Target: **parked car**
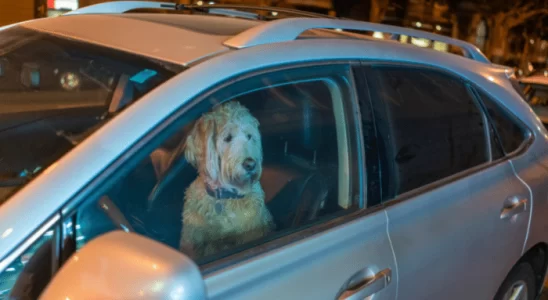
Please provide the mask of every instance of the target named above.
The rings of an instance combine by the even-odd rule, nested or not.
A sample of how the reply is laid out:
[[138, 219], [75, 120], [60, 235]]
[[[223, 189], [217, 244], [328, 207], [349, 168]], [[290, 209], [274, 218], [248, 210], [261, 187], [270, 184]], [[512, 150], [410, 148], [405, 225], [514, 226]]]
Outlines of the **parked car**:
[[526, 101], [530, 104], [533, 110], [538, 116], [546, 127], [548, 123], [548, 71], [542, 71], [544, 72], [534, 75], [519, 79], [522, 86]]
[[[18, 23], [0, 30], [0, 165], [0, 299], [366, 299], [533, 299], [541, 293], [548, 265], [548, 203], [544, 201], [548, 188], [548, 132], [520, 95], [506, 69], [492, 64], [474, 45], [442, 36], [406, 28], [316, 16], [284, 9], [284, 14], [297, 17], [264, 22], [262, 16], [222, 6], [183, 6], [160, 2], [123, 1], [93, 5], [59, 17]], [[187, 186], [197, 178], [196, 160], [184, 154], [190, 132], [207, 137], [207, 153], [218, 153], [231, 140], [221, 128], [198, 126], [200, 117], [227, 102], [238, 102], [258, 121], [262, 153], [260, 187], [276, 230], [241, 244], [227, 236], [217, 251], [201, 256], [180, 246]], [[465, 57], [355, 34], [373, 31], [435, 40], [463, 48]], [[239, 216], [226, 215], [220, 195], [208, 192], [215, 199], [215, 217], [237, 223]], [[184, 12], [167, 14], [130, 12], [140, 9], [170, 9]], [[217, 154], [204, 162], [219, 166], [225, 155]], [[274, 14], [278, 9], [261, 8]]]

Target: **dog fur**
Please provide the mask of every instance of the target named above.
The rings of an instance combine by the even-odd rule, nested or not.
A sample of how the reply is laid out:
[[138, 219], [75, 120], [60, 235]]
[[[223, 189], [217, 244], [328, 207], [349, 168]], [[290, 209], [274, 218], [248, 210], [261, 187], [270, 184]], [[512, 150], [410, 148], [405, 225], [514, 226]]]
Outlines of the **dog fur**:
[[[203, 115], [195, 124], [186, 140], [185, 149], [185, 157], [198, 171], [198, 176], [185, 191], [185, 202], [182, 216], [183, 222], [182, 236], [180, 244], [181, 250], [195, 257], [203, 257], [262, 237], [274, 229], [271, 215], [264, 203], [264, 193], [259, 181], [262, 171], [262, 148], [258, 122], [245, 107], [236, 102], [229, 102], [216, 107], [210, 112]], [[207, 188], [233, 191], [239, 196], [232, 199], [220, 199], [208, 193]], [[253, 171], [247, 170], [243, 163], [251, 160], [255, 162]]]

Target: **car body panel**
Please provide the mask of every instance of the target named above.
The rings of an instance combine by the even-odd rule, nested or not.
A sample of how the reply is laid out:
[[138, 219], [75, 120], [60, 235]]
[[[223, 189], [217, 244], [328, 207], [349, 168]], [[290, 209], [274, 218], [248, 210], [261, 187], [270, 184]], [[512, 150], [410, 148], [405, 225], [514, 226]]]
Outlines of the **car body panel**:
[[[521, 256], [528, 228], [530, 209], [509, 219], [501, 219], [501, 213], [507, 199], [515, 196], [519, 199], [530, 199], [529, 189], [517, 179], [509, 162], [505, 161], [455, 181], [392, 205], [388, 201], [389, 233], [398, 262], [400, 285], [399, 293], [413, 299], [492, 299], [506, 275]], [[459, 284], [446, 284], [448, 278], [459, 278]], [[485, 240], [488, 236], [489, 242]]]
[[354, 274], [363, 269], [367, 269], [370, 276], [388, 268], [392, 271], [394, 278], [389, 285], [374, 295], [374, 299], [396, 299], [397, 286], [396, 265], [390, 245], [386, 235], [386, 215], [382, 209], [376, 212], [319, 234], [225, 269], [205, 276], [205, 280], [209, 299], [291, 299], [305, 291], [308, 299], [333, 299], [337, 297], [337, 293]]

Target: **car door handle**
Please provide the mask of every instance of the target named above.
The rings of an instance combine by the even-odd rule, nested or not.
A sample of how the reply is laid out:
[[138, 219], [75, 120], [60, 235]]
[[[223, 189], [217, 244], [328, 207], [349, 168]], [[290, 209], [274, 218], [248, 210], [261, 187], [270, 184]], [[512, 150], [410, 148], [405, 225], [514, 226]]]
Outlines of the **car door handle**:
[[500, 216], [501, 219], [507, 219], [512, 217], [513, 216], [526, 211], [527, 207], [527, 199], [523, 199], [514, 203], [507, 207], [503, 208], [501, 213]]
[[[377, 273], [372, 277], [367, 277], [347, 288], [338, 298], [338, 300], [355, 300], [359, 299], [361, 300], [378, 292], [385, 288], [391, 281], [391, 269], [387, 268]], [[356, 275], [364, 275], [364, 272], [360, 272]], [[360, 278], [351, 278], [355, 280]]]

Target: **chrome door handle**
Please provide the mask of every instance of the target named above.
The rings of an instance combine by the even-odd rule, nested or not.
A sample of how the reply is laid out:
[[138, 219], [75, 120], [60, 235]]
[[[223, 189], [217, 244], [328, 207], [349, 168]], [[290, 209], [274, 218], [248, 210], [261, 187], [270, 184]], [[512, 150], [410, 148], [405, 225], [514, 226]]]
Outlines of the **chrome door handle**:
[[385, 288], [391, 281], [391, 269], [388, 268], [381, 271], [376, 274], [372, 277], [365, 278], [360, 282], [354, 285], [349, 287], [339, 296], [338, 300], [361, 300], [378, 292]]
[[501, 220], [502, 219], [507, 219], [513, 217], [513, 216], [526, 211], [527, 209], [527, 199], [523, 199], [514, 203], [510, 206], [503, 209], [500, 215]]

